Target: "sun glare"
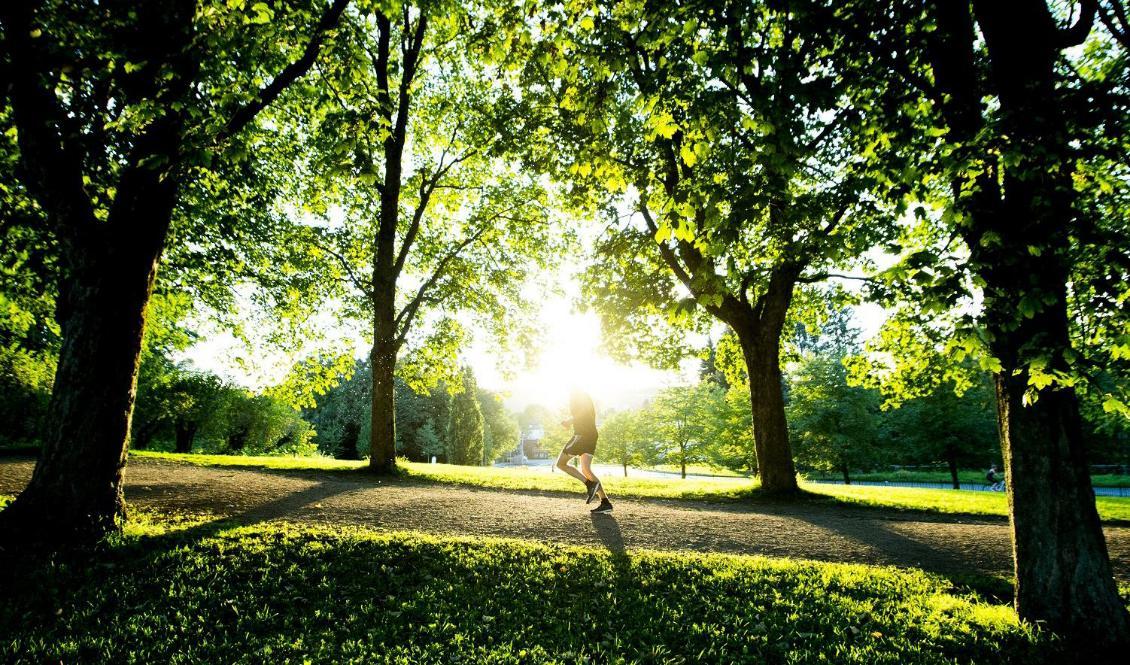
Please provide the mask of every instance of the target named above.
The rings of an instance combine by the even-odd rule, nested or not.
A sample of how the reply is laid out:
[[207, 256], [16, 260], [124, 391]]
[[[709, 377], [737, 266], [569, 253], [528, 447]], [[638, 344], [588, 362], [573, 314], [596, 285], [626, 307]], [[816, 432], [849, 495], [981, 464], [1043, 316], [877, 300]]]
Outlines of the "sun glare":
[[490, 357], [475, 358], [473, 363], [483, 385], [506, 392], [508, 406], [518, 411], [530, 404], [541, 404], [552, 409], [566, 405], [570, 389], [577, 388], [590, 393], [601, 409], [636, 407], [661, 387], [685, 382], [680, 373], [660, 371], [636, 364], [629, 365], [617, 362], [602, 352], [600, 324], [597, 314], [575, 312], [564, 298], [558, 301], [547, 302], [540, 315], [543, 331], [543, 343], [534, 368], [516, 373], [511, 381], [502, 380]]

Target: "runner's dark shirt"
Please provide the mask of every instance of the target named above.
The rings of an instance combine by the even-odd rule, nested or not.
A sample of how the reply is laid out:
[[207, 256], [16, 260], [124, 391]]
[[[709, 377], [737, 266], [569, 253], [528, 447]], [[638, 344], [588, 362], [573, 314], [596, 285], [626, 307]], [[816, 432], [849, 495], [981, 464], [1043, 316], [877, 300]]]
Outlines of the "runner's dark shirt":
[[591, 398], [587, 395], [580, 395], [570, 401], [570, 410], [573, 420], [573, 427], [575, 435], [585, 437], [597, 437], [597, 430], [595, 422], [595, 408]]

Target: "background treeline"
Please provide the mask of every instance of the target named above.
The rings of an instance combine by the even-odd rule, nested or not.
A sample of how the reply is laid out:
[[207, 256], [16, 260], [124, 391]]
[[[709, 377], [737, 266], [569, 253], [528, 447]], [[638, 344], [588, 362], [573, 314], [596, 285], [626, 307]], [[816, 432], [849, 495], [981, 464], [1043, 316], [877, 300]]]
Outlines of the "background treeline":
[[[431, 387], [415, 390], [399, 377], [395, 379], [396, 405], [396, 450], [398, 455], [413, 461], [427, 461], [434, 456], [441, 462], [475, 465], [492, 462], [516, 448], [519, 434], [518, 420], [504, 408], [500, 394], [478, 387], [470, 368], [464, 368], [459, 386], [453, 387], [442, 381]], [[351, 376], [316, 399], [316, 405], [302, 412], [317, 431], [315, 439], [320, 452], [347, 459], [359, 459], [368, 455], [371, 408], [371, 373], [367, 361], [358, 361]]]
[[[829, 311], [823, 324], [814, 332], [797, 323], [785, 364], [782, 383], [791, 440], [798, 468], [810, 476], [834, 475], [849, 483], [854, 473], [890, 470], [893, 466], [930, 467], [948, 471], [955, 487], [960, 484], [959, 471], [968, 469], [983, 471], [992, 463], [1002, 467], [993, 393], [989, 374], [967, 366], [964, 381], [951, 381], [918, 397], [896, 401], [885, 398], [867, 373], [875, 368], [860, 364], [861, 345], [858, 331], [850, 325], [850, 310], [843, 308]], [[746, 378], [732, 360], [732, 340], [727, 336], [712, 348], [703, 362], [698, 385], [668, 388], [640, 408], [607, 414], [601, 428], [601, 453], [605, 460], [625, 467], [669, 465], [685, 474], [688, 465], [705, 465], [751, 474], [757, 471]], [[1125, 465], [1130, 463], [1130, 433], [1120, 422], [1097, 411], [1084, 411], [1084, 431], [1092, 465]]]
[[[850, 482], [853, 474], [902, 466], [935, 466], [949, 471], [956, 485], [962, 469], [981, 469], [1000, 461], [992, 389], [987, 375], [970, 369], [973, 380], [959, 390], [953, 382], [920, 397], [887, 404], [877, 388], [860, 386], [851, 366], [861, 350], [858, 331], [851, 326], [849, 309], [832, 310], [816, 332], [796, 325], [782, 383], [797, 465], [810, 475], [834, 475]], [[282, 387], [257, 393], [173, 362], [171, 335], [157, 331], [141, 363], [131, 441], [132, 448], [206, 453], [328, 455], [351, 460], [368, 456], [372, 379], [367, 361], [360, 361], [328, 383], [324, 392], [305, 403]], [[747, 381], [733, 361], [732, 340], [725, 336], [708, 352], [697, 385], [667, 388], [639, 408], [601, 413], [600, 460], [627, 468], [666, 466], [686, 474], [687, 467], [706, 466], [746, 473], [757, 472]], [[478, 387], [470, 370], [465, 368], [456, 387], [440, 381], [430, 388], [415, 388], [396, 377], [396, 454], [410, 460], [476, 465], [493, 463], [515, 451], [520, 431], [541, 427], [546, 438], [526, 455], [554, 454], [568, 436], [557, 425], [564, 413], [539, 405], [529, 405], [520, 413], [509, 413], [499, 394]], [[0, 444], [28, 444], [37, 442], [49, 399], [53, 354], [51, 342], [37, 347], [26, 341], [1, 349]], [[1130, 465], [1130, 435], [1108, 418], [1090, 418], [1085, 411], [1085, 426], [1092, 464]]]

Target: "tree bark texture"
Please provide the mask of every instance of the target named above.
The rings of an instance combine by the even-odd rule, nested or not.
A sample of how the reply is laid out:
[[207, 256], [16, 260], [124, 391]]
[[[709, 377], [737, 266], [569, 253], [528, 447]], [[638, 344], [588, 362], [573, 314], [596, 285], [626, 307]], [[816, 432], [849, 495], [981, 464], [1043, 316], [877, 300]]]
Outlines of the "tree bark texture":
[[178, 418], [174, 426], [175, 446], [174, 450], [178, 453], [188, 453], [192, 451], [194, 440], [198, 427], [197, 423], [195, 422]]
[[780, 363], [780, 339], [799, 269], [791, 266], [774, 273], [758, 309], [739, 310], [729, 318], [741, 346], [749, 380], [757, 466], [763, 491], [773, 493], [797, 492], [798, 487], [786, 420]]
[[[123, 56], [148, 66], [124, 88], [119, 104], [150, 108], [154, 114], [130, 139], [116, 169], [116, 193], [101, 220], [84, 179], [84, 169], [106, 157], [89, 151], [83, 136], [73, 133], [68, 103], [57, 94], [59, 54], [49, 53], [54, 35], [40, 23], [46, 11], [63, 11], [38, 0], [0, 4], [0, 20], [3, 24], [7, 93], [18, 134], [20, 179], [45, 212], [48, 223], [58, 240], [60, 269], [57, 311], [62, 341], [41, 455], [29, 485], [0, 517], [0, 534], [17, 542], [36, 540], [58, 544], [82, 544], [117, 528], [124, 514], [122, 479], [136, 388], [137, 370], [149, 302], [183, 174], [185, 117], [196, 100], [190, 98], [199, 70], [199, 54], [192, 49], [197, 2], [187, 0], [119, 6], [112, 2], [103, 9], [109, 24], [120, 21], [113, 41]], [[337, 22], [348, 0], [338, 0], [325, 14], [303, 57], [258, 93], [228, 125], [225, 136], [239, 130], [309, 67], [322, 45], [322, 33]]]
[[[1037, 390], [1029, 384], [1031, 362], [1039, 358], [1048, 370], [1070, 372], [1071, 345], [1067, 299], [1069, 231], [1075, 217], [1071, 154], [1063, 105], [1057, 103], [1056, 63], [1068, 42], [1042, 0], [1009, 3], [975, 0], [971, 6], [937, 0], [934, 7], [939, 40], [931, 55], [940, 89], [950, 97], [942, 111], [955, 141], [972, 141], [984, 127], [979, 99], [989, 89], [1000, 99], [999, 149], [1010, 158], [1006, 167], [992, 161], [970, 195], [955, 197], [969, 220], [958, 227], [971, 252], [971, 263], [985, 284], [982, 323], [989, 334], [989, 349], [1002, 366], [995, 376], [999, 431], [1004, 460], [1013, 544], [1017, 610], [1020, 617], [1067, 636], [1088, 651], [1110, 652], [1130, 645], [1130, 620], [1114, 582], [1084, 452], [1077, 395], [1072, 387], [1054, 384]], [[984, 35], [990, 68], [989, 82], [981, 81], [973, 64], [973, 19]]]
[[385, 342], [375, 345], [370, 357], [373, 381], [372, 388], [370, 457], [369, 462], [371, 470], [380, 473], [392, 473], [395, 469], [395, 443], [396, 437], [395, 414], [395, 396], [394, 375], [396, 359], [396, 347]]
[[136, 199], [122, 214], [129, 216], [118, 235], [114, 229], [92, 229], [63, 244], [68, 272], [60, 287], [63, 337], [40, 460], [29, 484], [3, 516], [8, 524], [29, 530], [22, 537], [51, 541], [86, 541], [115, 528], [125, 515], [122, 482], [146, 314], [175, 194], [175, 183], [165, 182], [132, 192], [124, 188], [118, 195]]

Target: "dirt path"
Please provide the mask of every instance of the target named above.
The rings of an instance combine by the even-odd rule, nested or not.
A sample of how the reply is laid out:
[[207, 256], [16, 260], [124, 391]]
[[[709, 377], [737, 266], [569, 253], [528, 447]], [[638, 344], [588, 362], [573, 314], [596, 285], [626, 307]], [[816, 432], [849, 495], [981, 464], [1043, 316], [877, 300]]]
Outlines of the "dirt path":
[[[205, 513], [249, 523], [280, 519], [309, 523], [358, 525], [434, 533], [513, 537], [576, 544], [601, 545], [614, 550], [638, 548], [730, 552], [834, 561], [911, 566], [945, 574], [960, 573], [1008, 574], [1011, 566], [1007, 525], [1003, 519], [946, 516], [811, 504], [752, 504], [616, 499], [612, 518], [590, 516], [579, 491], [577, 497], [533, 492], [498, 491], [331, 473], [263, 471], [200, 467], [166, 462], [134, 460], [127, 471], [126, 496], [131, 503], [148, 508]], [[1105, 529], [1116, 577], [1130, 582], [1130, 528], [1118, 526]], [[27, 460], [0, 459], [0, 493], [15, 494], [26, 484], [34, 464]]]

